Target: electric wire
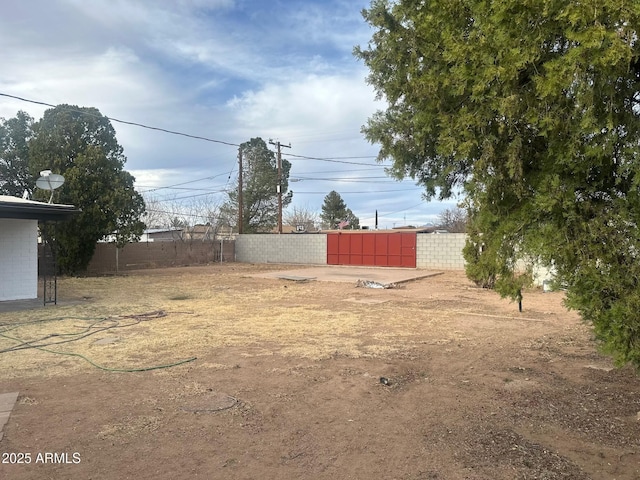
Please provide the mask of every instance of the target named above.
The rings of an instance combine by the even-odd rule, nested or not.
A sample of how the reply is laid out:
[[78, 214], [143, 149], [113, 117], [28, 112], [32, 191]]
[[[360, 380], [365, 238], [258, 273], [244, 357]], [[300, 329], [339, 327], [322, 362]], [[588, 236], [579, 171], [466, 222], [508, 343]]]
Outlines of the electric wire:
[[[99, 118], [104, 117], [111, 121], [157, 131], [174, 135], [186, 137], [224, 145], [239, 147], [240, 145], [235, 143], [214, 139], [202, 136], [189, 134], [185, 133], [152, 126], [136, 122], [122, 120], [104, 115], [99, 115], [84, 111], [71, 108], [65, 108], [69, 111]], [[28, 99], [21, 97], [0, 92], [0, 96], [14, 99], [34, 104], [56, 108], [57, 106], [49, 103]]]
[[356, 162], [344, 160], [342, 159], [374, 158], [369, 156], [365, 157], [314, 157], [289, 153], [287, 153], [285, 157], [283, 154], [283, 158], [290, 157], [308, 160], [312, 160], [329, 162], [342, 164], [357, 165], [376, 167], [385, 168], [385, 166], [380, 164], [367, 163], [363, 162]]
[[[380, 193], [403, 192], [407, 192], [413, 190], [422, 190], [422, 187], [416, 187], [412, 188], [400, 189], [382, 190], [360, 191], [345, 191], [339, 193], [342, 194], [376, 194]], [[303, 191], [291, 190], [295, 194], [321, 194], [325, 195], [328, 193], [325, 191]]]
[[[97, 114], [67, 107], [66, 110], [68, 111], [98, 118], [104, 117], [111, 121], [119, 123], [170, 134], [229, 146], [240, 147], [240, 144], [182, 132], [176, 131], [132, 121], [123, 120], [101, 114]], [[338, 163], [384, 167], [383, 165], [359, 162], [351, 162], [346, 160], [377, 158], [374, 156], [356, 156], [334, 157], [315, 157], [293, 154], [290, 153], [286, 156], [304, 159], [332, 162]], [[0, 92], [0, 96], [17, 100], [33, 104], [56, 108], [57, 106], [49, 103]]]
[[225, 175], [227, 173], [222, 173], [215, 175], [197, 179], [179, 183], [167, 186], [156, 187], [137, 185], [138, 188], [149, 188], [149, 190], [140, 191], [140, 193], [148, 193], [164, 189], [173, 189], [176, 187], [189, 184], [207, 180], [212, 180], [218, 177]]
[[[240, 144], [186, 133], [153, 126], [137, 122], [123, 120], [103, 115], [66, 107], [67, 111], [78, 113], [99, 118], [104, 117], [111, 121], [123, 124], [135, 126], [146, 129], [165, 133], [229, 146], [240, 147]], [[366, 159], [374, 159], [378, 157], [374, 156], [353, 156], [331, 157], [316, 157], [289, 153], [282, 157], [285, 158], [290, 157], [298, 159], [321, 161], [342, 164], [387, 168], [380, 163], [374, 163], [356, 162], [351, 160]], [[18, 96], [0, 92], [0, 96], [17, 100], [33, 104], [56, 108], [56, 105], [45, 102], [38, 101]], [[181, 200], [218, 193], [223, 193], [227, 191], [226, 189], [214, 192], [178, 197], [171, 200]], [[407, 189], [402, 190], [378, 190], [375, 193], [384, 193], [402, 191], [407, 191]], [[294, 192], [300, 194], [323, 194], [327, 192], [303, 192]], [[343, 192], [346, 194], [364, 194], [373, 193], [366, 191], [364, 192]], [[169, 188], [171, 187], [158, 187], [146, 192]], [[198, 179], [191, 181], [182, 183], [182, 184], [193, 183], [204, 179]], [[227, 185], [228, 185], [231, 175], [229, 174]], [[181, 184], [177, 184], [173, 186], [178, 186]]]

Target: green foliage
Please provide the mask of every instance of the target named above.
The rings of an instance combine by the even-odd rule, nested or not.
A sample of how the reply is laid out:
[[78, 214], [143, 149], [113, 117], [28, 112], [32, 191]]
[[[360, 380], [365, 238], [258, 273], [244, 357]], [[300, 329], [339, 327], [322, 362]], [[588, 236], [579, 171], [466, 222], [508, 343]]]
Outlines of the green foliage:
[[[29, 164], [32, 176], [37, 176], [41, 170], [48, 169], [65, 176], [65, 183], [55, 194], [55, 202], [74, 205], [82, 210], [68, 221], [60, 223], [55, 229], [58, 246], [58, 265], [63, 273], [75, 273], [85, 269], [94, 252], [96, 242], [105, 236], [114, 233], [118, 246], [123, 246], [126, 242], [138, 239], [145, 226], [140, 220], [145, 208], [143, 199], [134, 189], [134, 178], [123, 169], [126, 159], [116, 139], [115, 132], [109, 120], [94, 108], [83, 108], [65, 105], [60, 105], [45, 112], [43, 118], [33, 126], [33, 137], [29, 143]], [[44, 201], [45, 192], [35, 192]]]
[[375, 31], [367, 48], [356, 47], [355, 53], [370, 69], [369, 81], [389, 107], [371, 117], [363, 130], [369, 141], [380, 144], [379, 159], [393, 158], [392, 174], [416, 178], [424, 185], [427, 197], [449, 198], [457, 189], [465, 191], [470, 211], [469, 242], [465, 251], [469, 276], [481, 284], [492, 285], [503, 295], [518, 300], [529, 276], [531, 262], [554, 267], [558, 282], [567, 287], [567, 304], [593, 325], [598, 340], [620, 362], [640, 363], [640, 318], [637, 314], [640, 296], [637, 286], [640, 249], [640, 171], [640, 3], [609, 0], [590, 2], [544, 0], [512, 1], [455, 0], [447, 3], [434, 0], [375, 0], [362, 14]]
[[26, 189], [31, 194], [35, 187], [35, 178], [30, 175], [28, 163], [29, 157], [28, 142], [32, 135], [33, 118], [23, 111], [19, 111], [15, 117], [8, 120], [0, 119], [0, 194], [21, 197]]
[[[277, 226], [278, 210], [278, 196], [277, 192], [278, 176], [277, 159], [275, 153], [270, 150], [262, 138], [258, 137], [240, 145], [243, 155], [243, 233], [254, 233], [269, 232]], [[229, 200], [221, 207], [221, 215], [230, 226], [237, 226], [238, 220], [238, 191], [237, 187], [228, 193]], [[283, 210], [292, 200], [293, 192], [288, 191], [288, 181], [291, 167], [291, 163], [283, 158], [281, 186], [283, 194], [282, 200]]]
[[325, 227], [331, 229], [335, 228], [341, 222], [345, 220], [349, 222], [348, 229], [359, 229], [359, 220], [347, 206], [341, 196], [335, 191], [331, 191], [325, 198], [322, 206], [321, 217], [322, 222]]

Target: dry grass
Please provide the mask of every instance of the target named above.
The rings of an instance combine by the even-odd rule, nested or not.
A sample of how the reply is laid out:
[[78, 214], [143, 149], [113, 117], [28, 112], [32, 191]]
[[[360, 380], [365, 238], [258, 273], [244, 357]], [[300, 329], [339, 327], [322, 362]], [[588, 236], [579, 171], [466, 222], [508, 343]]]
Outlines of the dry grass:
[[106, 425], [105, 424], [96, 437], [102, 440], [109, 440], [124, 439], [136, 437], [141, 434], [150, 433], [156, 431], [160, 426], [160, 418], [155, 416], [138, 416], [134, 417], [126, 417], [121, 423]]
[[[425, 326], [415, 318], [422, 316], [427, 323], [429, 315], [389, 304], [377, 305], [375, 318], [370, 315], [371, 306], [343, 301], [345, 286], [318, 283], [290, 284], [272, 280], [256, 280], [248, 277], [242, 268], [231, 271], [201, 268], [186, 272], [180, 269], [166, 274], [151, 272], [122, 277], [68, 278], [60, 280], [59, 289], [64, 298], [80, 300], [75, 303], [22, 312], [0, 314], [0, 333], [24, 341], [35, 341], [37, 345], [71, 339], [68, 343], [46, 346], [50, 350], [83, 355], [102, 367], [119, 369], [151, 367], [200, 356], [220, 347], [256, 346], [244, 355], [271, 355], [276, 351], [281, 354], [318, 359], [338, 354], [356, 357], [377, 355], [407, 348], [415, 329]], [[31, 348], [3, 353], [3, 366], [0, 378], [66, 375], [94, 368], [82, 358], [59, 355]], [[395, 317], [393, 332], [366, 335], [371, 328], [391, 315]], [[0, 350], [19, 346], [19, 341], [0, 337]], [[223, 369], [232, 365], [212, 364], [208, 368]], [[162, 311], [166, 316], [137, 316]], [[347, 293], [353, 297], [352, 287], [347, 287]], [[95, 343], [101, 339], [110, 343]]]
[[[497, 326], [480, 322], [482, 316], [506, 318], [505, 313], [513, 314], [511, 306], [492, 293], [472, 290], [466, 298], [464, 279], [449, 275], [410, 284], [399, 290], [357, 289], [355, 285], [324, 282], [293, 283], [250, 277], [258, 271], [282, 269], [282, 266], [234, 265], [184, 269], [151, 270], [118, 277], [65, 278], [59, 281], [59, 288], [63, 301], [59, 306], [20, 312], [0, 314], [0, 333], [20, 341], [0, 337], [0, 350], [15, 348], [22, 341], [33, 341], [39, 344], [71, 340], [67, 343], [47, 346], [50, 350], [81, 355], [106, 368], [119, 369], [146, 368], [174, 363], [195, 357], [203, 357], [220, 348], [242, 346], [242, 356], [280, 355], [319, 359], [342, 355], [354, 358], [380, 356], [405, 352], [422, 343], [441, 345], [473, 345], [473, 323], [483, 324], [482, 331]], [[88, 362], [76, 356], [59, 355], [31, 348], [2, 353], [1, 378], [60, 376], [95, 369]], [[472, 316], [463, 333], [450, 323], [465, 312]], [[199, 366], [219, 370], [235, 366], [200, 359]], [[435, 298], [424, 286], [438, 281], [438, 293]], [[543, 321], [554, 312], [538, 312], [536, 317]], [[357, 303], [352, 300], [384, 301], [376, 304]], [[527, 316], [537, 314], [529, 308]], [[481, 307], [485, 313], [474, 313]]]

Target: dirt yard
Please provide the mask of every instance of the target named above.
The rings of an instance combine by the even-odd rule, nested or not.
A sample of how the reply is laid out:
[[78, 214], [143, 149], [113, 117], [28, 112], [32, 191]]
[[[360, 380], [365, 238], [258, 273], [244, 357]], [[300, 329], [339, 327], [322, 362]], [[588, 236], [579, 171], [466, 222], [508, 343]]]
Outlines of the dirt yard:
[[386, 290], [361, 288], [346, 283], [286, 281], [251, 277], [253, 273], [283, 268], [279, 266], [223, 265], [136, 272], [122, 277], [70, 278], [59, 281], [60, 306], [0, 314], [0, 393], [20, 392], [0, 445], [0, 479], [404, 479], [640, 479], [640, 374], [631, 368], [616, 369], [597, 350], [588, 328], [562, 306], [562, 293], [526, 292], [521, 314], [516, 305], [475, 287], [460, 273], [447, 273]]

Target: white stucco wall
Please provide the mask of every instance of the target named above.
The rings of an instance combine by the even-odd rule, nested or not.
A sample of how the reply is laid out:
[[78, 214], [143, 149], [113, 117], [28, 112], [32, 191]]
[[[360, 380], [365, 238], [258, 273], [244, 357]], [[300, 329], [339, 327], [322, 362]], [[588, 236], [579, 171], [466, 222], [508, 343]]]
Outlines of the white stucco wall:
[[37, 298], [38, 273], [37, 268], [37, 220], [0, 219], [0, 301]]

